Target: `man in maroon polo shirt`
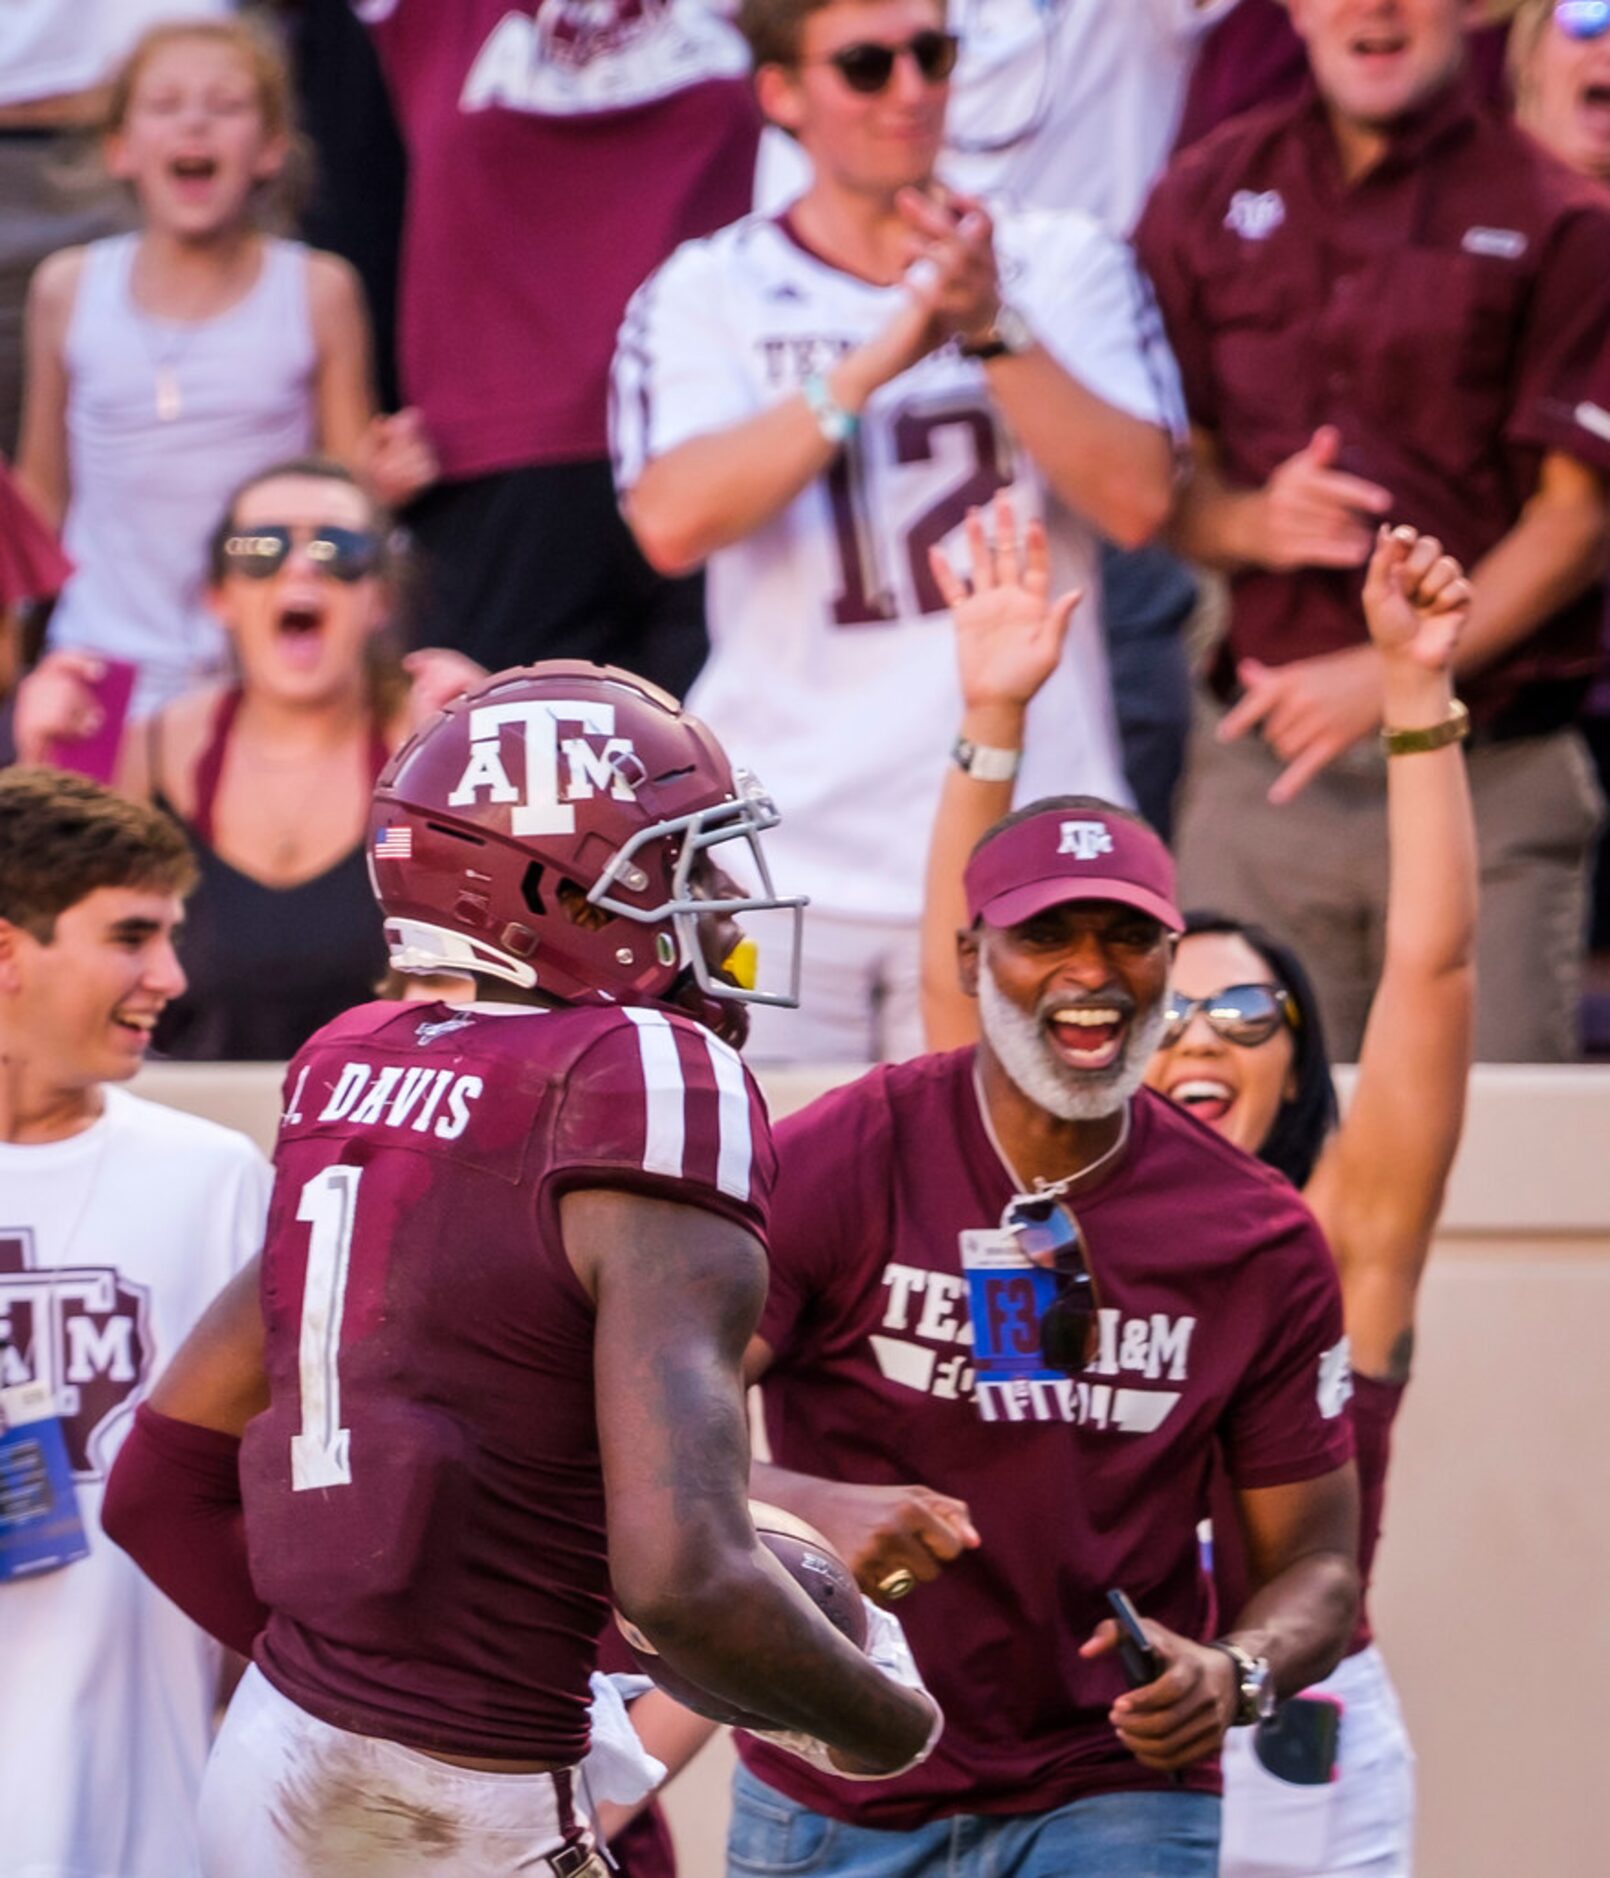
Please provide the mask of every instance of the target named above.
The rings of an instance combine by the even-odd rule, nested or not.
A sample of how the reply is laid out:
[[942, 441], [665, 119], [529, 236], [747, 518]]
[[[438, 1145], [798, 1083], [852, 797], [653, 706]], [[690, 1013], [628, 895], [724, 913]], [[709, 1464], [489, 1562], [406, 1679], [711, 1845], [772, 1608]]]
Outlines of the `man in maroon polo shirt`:
[[1259, 920], [1296, 944], [1316, 977], [1336, 1055], [1353, 1055], [1381, 960], [1386, 876], [1379, 675], [1358, 601], [1375, 523], [1389, 517], [1433, 534], [1473, 571], [1475, 603], [1458, 664], [1473, 729], [1469, 759], [1483, 863], [1477, 1054], [1488, 1059], [1555, 1059], [1573, 1054], [1587, 863], [1602, 804], [1572, 722], [1594, 667], [1610, 470], [1610, 203], [1474, 98], [1465, 74], [1461, 0], [1291, 0], [1315, 78], [1304, 98], [1237, 119], [1176, 161], [1156, 188], [1136, 236], [1181, 366], [1194, 427], [1196, 473], [1183, 499], [1177, 533], [1187, 552], [1231, 575], [1229, 638], [1210, 677], [1216, 700], [1194, 737], [1179, 838], [1184, 894]]
[[[1293, 1693], [1344, 1649], [1356, 1588], [1352, 1549], [1357, 1499], [1345, 1416], [1346, 1351], [1334, 1265], [1311, 1217], [1289, 1185], [1140, 1084], [1157, 1035], [1178, 916], [1169, 853], [1145, 823], [1092, 797], [1037, 801], [991, 829], [969, 861], [961, 969], [980, 1002], [980, 1045], [876, 1069], [779, 1126], [768, 1301], [746, 1367], [762, 1386], [774, 1465], [758, 1469], [753, 1490], [813, 1521], [885, 1598], [925, 1580], [900, 1610], [914, 1654], [947, 1715], [947, 1732], [925, 1766], [875, 1788], [819, 1776], [743, 1736], [728, 1870], [747, 1874], [806, 1869], [820, 1878], [1212, 1878], [1218, 1858], [1218, 1750], [1227, 1726], [1253, 1719], [1270, 1688]], [[1260, 1588], [1242, 1611], [1214, 1614], [1195, 1539], [1213, 1454], [1223, 1450], [1258, 1561]], [[1120, 1586], [1142, 1614], [1162, 1672], [1127, 1692], [1105, 1593]]]

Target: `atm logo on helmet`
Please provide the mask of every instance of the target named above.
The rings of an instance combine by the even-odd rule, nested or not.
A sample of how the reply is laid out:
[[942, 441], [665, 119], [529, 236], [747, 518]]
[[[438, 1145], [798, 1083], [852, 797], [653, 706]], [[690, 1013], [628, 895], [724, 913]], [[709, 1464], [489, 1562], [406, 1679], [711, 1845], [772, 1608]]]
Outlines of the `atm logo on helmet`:
[[[470, 758], [447, 803], [459, 808], [476, 806], [484, 790], [488, 802], [511, 805], [511, 832], [520, 837], [572, 834], [577, 826], [573, 802], [592, 799], [600, 791], [628, 802], [647, 774], [630, 738], [615, 736], [616, 707], [600, 701], [544, 700], [481, 705], [470, 712]], [[524, 758], [521, 786], [511, 779], [505, 764], [503, 730], [517, 726]], [[580, 729], [581, 735], [562, 734], [571, 725]], [[588, 739], [603, 739], [601, 749]]]

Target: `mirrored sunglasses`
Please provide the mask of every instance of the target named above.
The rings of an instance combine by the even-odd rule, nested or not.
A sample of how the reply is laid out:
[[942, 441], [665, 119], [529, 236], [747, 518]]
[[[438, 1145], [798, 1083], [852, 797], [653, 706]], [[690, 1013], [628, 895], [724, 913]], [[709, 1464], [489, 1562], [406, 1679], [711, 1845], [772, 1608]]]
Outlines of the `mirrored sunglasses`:
[[859, 42], [839, 49], [818, 61], [834, 66], [850, 89], [864, 95], [875, 95], [887, 87], [892, 77], [898, 57], [909, 54], [926, 84], [938, 84], [949, 78], [956, 64], [959, 47], [958, 36], [935, 29], [924, 29], [902, 45], [890, 45], [878, 42]]
[[1009, 1203], [1002, 1216], [1002, 1228], [1011, 1235], [1020, 1253], [1031, 1263], [1056, 1274], [1056, 1296], [1041, 1317], [1039, 1328], [1041, 1355], [1047, 1367], [1072, 1375], [1083, 1371], [1091, 1357], [1098, 1307], [1094, 1282], [1084, 1259], [1084, 1232], [1066, 1202], [1054, 1196], [1019, 1195]]
[[1553, 10], [1553, 17], [1562, 32], [1573, 39], [1586, 40], [1598, 38], [1610, 30], [1610, 0], [1559, 0]]
[[1269, 1040], [1284, 1023], [1295, 1033], [1300, 1021], [1296, 1003], [1281, 986], [1258, 983], [1230, 986], [1196, 1000], [1171, 992], [1165, 1007], [1165, 1022], [1156, 1047], [1167, 1049], [1179, 1041], [1199, 1010], [1216, 1033], [1229, 1042], [1250, 1048]]
[[353, 583], [374, 572], [380, 563], [381, 539], [373, 532], [325, 524], [310, 532], [285, 525], [267, 525], [225, 539], [221, 555], [229, 571], [251, 579], [268, 579], [280, 570], [299, 537], [309, 558], [321, 572], [343, 583]]

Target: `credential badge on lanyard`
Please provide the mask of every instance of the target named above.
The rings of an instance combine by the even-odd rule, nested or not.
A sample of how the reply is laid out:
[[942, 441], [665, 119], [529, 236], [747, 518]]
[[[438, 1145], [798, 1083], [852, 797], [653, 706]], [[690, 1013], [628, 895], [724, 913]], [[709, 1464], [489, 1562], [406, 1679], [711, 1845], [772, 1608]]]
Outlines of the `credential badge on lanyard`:
[[79, 1506], [65, 1438], [52, 1390], [44, 1382], [32, 1381], [0, 1389], [0, 1584], [58, 1569], [88, 1555], [89, 1546]]

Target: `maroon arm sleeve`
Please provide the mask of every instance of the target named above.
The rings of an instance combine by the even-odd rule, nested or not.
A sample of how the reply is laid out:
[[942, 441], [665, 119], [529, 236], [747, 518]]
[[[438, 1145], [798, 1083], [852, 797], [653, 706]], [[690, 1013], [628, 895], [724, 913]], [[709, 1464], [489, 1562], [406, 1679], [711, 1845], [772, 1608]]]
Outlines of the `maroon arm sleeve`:
[[238, 1473], [239, 1438], [170, 1418], [142, 1403], [107, 1480], [101, 1522], [108, 1537], [130, 1554], [150, 1580], [201, 1628], [246, 1657], [269, 1614], [251, 1584]]

